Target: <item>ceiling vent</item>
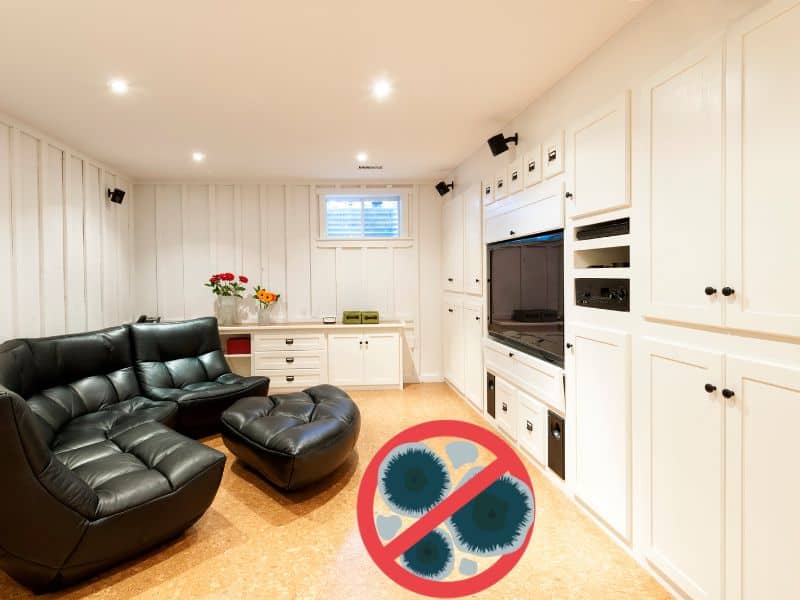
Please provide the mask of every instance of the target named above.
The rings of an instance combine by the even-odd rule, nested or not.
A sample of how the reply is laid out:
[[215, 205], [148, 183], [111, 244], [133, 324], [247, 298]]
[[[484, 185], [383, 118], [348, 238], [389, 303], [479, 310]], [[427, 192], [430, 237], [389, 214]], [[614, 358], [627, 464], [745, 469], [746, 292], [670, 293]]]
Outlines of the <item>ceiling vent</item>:
[[384, 166], [380, 165], [358, 165], [358, 169], [361, 170], [382, 170]]

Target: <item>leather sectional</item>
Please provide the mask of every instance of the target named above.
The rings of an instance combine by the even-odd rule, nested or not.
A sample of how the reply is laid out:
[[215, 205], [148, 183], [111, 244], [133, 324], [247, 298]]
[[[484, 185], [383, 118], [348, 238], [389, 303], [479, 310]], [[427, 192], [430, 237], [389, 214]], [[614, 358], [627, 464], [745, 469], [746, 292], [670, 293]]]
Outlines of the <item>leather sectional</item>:
[[243, 378], [231, 373], [221, 352], [215, 319], [207, 318], [176, 324], [146, 324], [116, 327], [96, 332], [47, 338], [12, 340], [0, 345], [0, 461], [5, 489], [0, 499], [0, 566], [14, 578], [38, 592], [77, 581], [176, 536], [201, 517], [214, 498], [222, 477], [225, 455], [173, 430], [193, 432], [207, 429], [234, 400], [246, 396], [267, 396], [267, 378]]

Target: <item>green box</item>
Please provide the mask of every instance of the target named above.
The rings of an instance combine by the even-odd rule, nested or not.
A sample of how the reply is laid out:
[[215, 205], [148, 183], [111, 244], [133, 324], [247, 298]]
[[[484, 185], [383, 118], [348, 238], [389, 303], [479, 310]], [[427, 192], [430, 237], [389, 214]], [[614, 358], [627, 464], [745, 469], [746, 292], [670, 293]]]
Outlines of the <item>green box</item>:
[[342, 324], [362, 324], [362, 313], [359, 311], [343, 311]]
[[379, 324], [379, 315], [378, 311], [361, 311], [361, 320], [362, 324]]

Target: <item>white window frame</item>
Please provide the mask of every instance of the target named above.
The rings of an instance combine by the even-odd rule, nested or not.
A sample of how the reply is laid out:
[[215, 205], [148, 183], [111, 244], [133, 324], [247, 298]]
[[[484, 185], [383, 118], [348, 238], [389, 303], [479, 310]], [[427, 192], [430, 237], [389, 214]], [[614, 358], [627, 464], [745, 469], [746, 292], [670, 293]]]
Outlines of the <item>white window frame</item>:
[[[317, 242], [318, 247], [406, 247], [411, 245], [411, 239], [409, 235], [409, 194], [407, 190], [390, 188], [366, 191], [360, 188], [351, 190], [343, 189], [332, 190], [318, 193], [319, 235]], [[363, 200], [399, 198], [400, 202], [399, 211], [399, 237], [379, 238], [374, 237], [348, 238], [327, 238], [327, 209], [326, 202], [328, 198], [346, 198]]]

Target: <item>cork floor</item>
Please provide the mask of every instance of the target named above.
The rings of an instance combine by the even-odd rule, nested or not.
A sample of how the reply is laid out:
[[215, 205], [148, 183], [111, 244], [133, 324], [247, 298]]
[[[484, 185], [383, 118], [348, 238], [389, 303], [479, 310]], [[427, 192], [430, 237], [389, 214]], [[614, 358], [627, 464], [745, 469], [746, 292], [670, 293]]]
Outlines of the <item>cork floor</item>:
[[[356, 454], [326, 481], [287, 496], [275, 490], [229, 455], [218, 435], [204, 441], [230, 456], [217, 497], [202, 519], [177, 540], [77, 586], [51, 596], [61, 598], [267, 598], [272, 599], [417, 598], [384, 576], [369, 558], [359, 536], [355, 514], [356, 497], [361, 476], [372, 455], [394, 434], [412, 425], [433, 419], [457, 419], [482, 424], [482, 419], [443, 384], [408, 385], [404, 391], [357, 392], [352, 394], [362, 411], [362, 428]], [[535, 489], [537, 510], [534, 534], [522, 559], [505, 578], [475, 598], [670, 598], [669, 594], [524, 458]], [[29, 592], [0, 571], [0, 599], [31, 597]]]

